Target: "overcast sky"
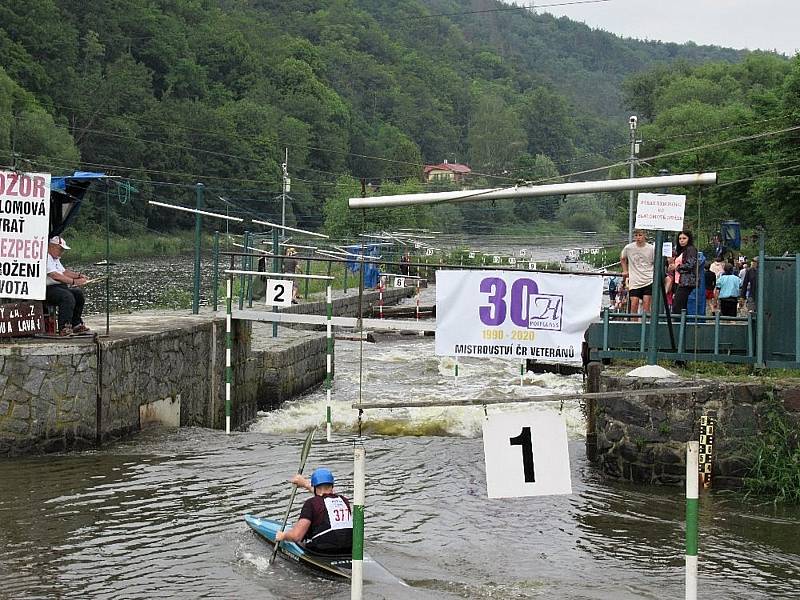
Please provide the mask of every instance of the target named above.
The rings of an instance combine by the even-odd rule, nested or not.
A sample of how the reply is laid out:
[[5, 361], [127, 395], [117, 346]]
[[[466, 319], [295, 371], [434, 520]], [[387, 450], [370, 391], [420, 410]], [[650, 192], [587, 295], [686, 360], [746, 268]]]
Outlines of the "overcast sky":
[[563, 16], [625, 37], [681, 43], [689, 41], [735, 48], [774, 50], [793, 56], [800, 48], [800, 0], [609, 0], [605, 2], [546, 7], [546, 5], [577, 0], [517, 0], [517, 4], [533, 4], [538, 12], [549, 12], [556, 16]]

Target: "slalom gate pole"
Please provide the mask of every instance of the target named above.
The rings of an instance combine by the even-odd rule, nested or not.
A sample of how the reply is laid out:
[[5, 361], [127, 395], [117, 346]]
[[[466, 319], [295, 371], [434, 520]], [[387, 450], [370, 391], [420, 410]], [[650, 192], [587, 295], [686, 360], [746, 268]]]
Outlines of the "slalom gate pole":
[[351, 588], [351, 600], [363, 600], [363, 569], [364, 525], [365, 483], [365, 450], [363, 446], [355, 446], [354, 451], [354, 488], [353, 521], [352, 565]]
[[233, 275], [229, 275], [226, 281], [226, 357], [225, 384], [225, 405], [226, 427], [226, 434], [230, 434], [231, 418], [231, 396], [232, 376], [233, 372], [232, 365], [232, 347], [233, 343], [232, 328], [232, 283]]
[[454, 362], [454, 383], [457, 382], [458, 377], [459, 375], [459, 366], [458, 357], [455, 357]]
[[384, 318], [383, 309], [383, 299], [384, 281], [382, 275], [379, 280], [379, 318], [382, 319]]
[[526, 363], [524, 360], [521, 362], [520, 371], [520, 386], [524, 386], [524, 379]]
[[330, 443], [332, 432], [332, 411], [331, 407], [332, 367], [333, 335], [332, 337], [332, 287], [328, 283], [326, 293], [326, 309], [327, 313], [326, 334], [326, 377], [325, 381], [326, 395], [326, 440]]
[[686, 468], [686, 512], [685, 593], [686, 600], [697, 600], [697, 581], [698, 523], [699, 487], [698, 483], [699, 473], [699, 441], [688, 441], [687, 445]]

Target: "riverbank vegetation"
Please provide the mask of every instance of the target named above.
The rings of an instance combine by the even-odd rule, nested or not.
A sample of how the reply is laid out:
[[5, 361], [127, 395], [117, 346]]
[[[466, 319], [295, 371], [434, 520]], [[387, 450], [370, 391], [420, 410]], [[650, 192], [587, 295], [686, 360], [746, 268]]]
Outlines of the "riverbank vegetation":
[[[139, 227], [163, 233], [192, 228], [193, 216], [148, 204], [149, 199], [194, 207], [198, 181], [204, 182], [202, 205], [212, 212], [280, 221], [284, 160], [292, 183], [286, 199], [286, 224], [314, 230], [358, 234], [374, 223], [382, 229], [394, 223], [472, 233], [503, 232], [533, 223], [558, 221], [569, 229], [624, 230], [623, 197], [615, 194], [566, 200], [560, 197], [504, 202], [470, 202], [424, 210], [412, 208], [391, 212], [386, 223], [375, 210], [343, 220], [335, 204], [346, 195], [384, 194], [391, 189], [436, 191], [439, 182], [422, 183], [424, 164], [464, 163], [473, 169], [457, 187], [471, 189], [514, 185], [522, 181], [553, 182], [601, 177], [627, 156], [627, 118], [630, 107], [641, 113], [646, 153], [657, 143], [682, 151], [696, 143], [697, 131], [713, 129], [713, 140], [780, 127], [781, 120], [765, 121], [796, 109], [792, 80], [798, 66], [782, 57], [693, 44], [669, 44], [623, 39], [569, 20], [488, 1], [487, 6], [506, 10], [474, 11], [460, 0], [279, 2], [275, 3], [143, 3], [132, 0], [97, 4], [89, 13], [72, 0], [29, 0], [1, 13], [0, 41], [0, 166], [64, 174], [75, 168], [105, 172], [121, 178], [92, 185], [75, 226], [78, 232], [104, 222], [106, 191], [110, 197], [112, 232], [137, 237]], [[687, 153], [678, 160], [648, 160], [654, 169], [726, 168], [727, 155]], [[767, 150], [760, 142], [730, 147], [739, 156], [753, 155], [752, 149], [786, 155], [776, 140]], [[745, 220], [760, 215], [748, 198], [732, 216]], [[757, 177], [751, 184], [766, 199], [779, 193]], [[730, 200], [752, 188], [738, 184], [727, 189]], [[784, 209], [773, 213], [774, 222], [793, 219]], [[749, 177], [753, 170], [732, 172], [736, 178]]]
[[772, 498], [777, 503], [785, 503], [800, 504], [800, 432], [797, 427], [797, 421], [793, 422], [788, 416], [784, 408], [773, 399], [767, 406], [762, 417], [763, 423], [759, 430], [759, 435], [752, 439], [747, 448], [751, 455], [752, 465], [744, 481], [748, 494]]

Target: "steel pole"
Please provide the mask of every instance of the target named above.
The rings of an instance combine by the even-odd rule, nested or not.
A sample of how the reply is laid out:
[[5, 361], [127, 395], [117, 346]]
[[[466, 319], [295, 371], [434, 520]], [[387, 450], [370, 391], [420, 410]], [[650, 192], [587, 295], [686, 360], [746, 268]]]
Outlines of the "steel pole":
[[378, 196], [350, 198], [348, 202], [349, 208], [382, 208], [420, 204], [433, 204], [447, 202], [483, 201], [559, 195], [584, 194], [633, 190], [651, 190], [661, 188], [714, 185], [717, 181], [717, 173], [711, 172], [664, 176], [629, 178], [603, 181], [595, 181], [523, 186], [517, 186], [510, 188], [500, 188], [396, 195], [392, 196]]
[[[201, 246], [201, 237], [202, 215], [199, 213], [195, 213], [195, 229], [194, 252], [194, 262], [193, 295], [192, 314], [199, 314], [200, 288], [200, 268]], [[203, 207], [204, 184], [199, 182], [196, 185], [196, 210], [200, 211]]]

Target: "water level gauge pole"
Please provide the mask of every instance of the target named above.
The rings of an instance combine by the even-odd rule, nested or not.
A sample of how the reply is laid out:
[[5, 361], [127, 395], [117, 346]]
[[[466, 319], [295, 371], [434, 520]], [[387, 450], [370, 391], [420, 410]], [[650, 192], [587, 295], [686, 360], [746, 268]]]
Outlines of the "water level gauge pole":
[[354, 490], [353, 523], [352, 564], [351, 589], [351, 600], [363, 600], [363, 562], [364, 528], [365, 480], [365, 450], [363, 446], [357, 446], [354, 450]]
[[332, 430], [331, 388], [332, 380], [332, 355], [333, 347], [332, 324], [332, 285], [328, 283], [326, 293], [326, 311], [327, 315], [326, 330], [326, 377], [325, 381], [326, 395], [326, 438], [329, 443], [331, 440]]
[[[195, 216], [194, 262], [193, 285], [193, 293], [192, 314], [199, 314], [200, 286], [201, 229], [202, 223], [202, 217], [200, 213], [196, 211]], [[203, 208], [204, 184], [199, 182], [196, 185], [196, 210], [199, 211]]]
[[697, 600], [697, 563], [698, 541], [698, 521], [699, 487], [698, 483], [699, 463], [699, 441], [688, 441], [687, 445], [686, 466], [686, 523], [685, 578], [685, 600]]

